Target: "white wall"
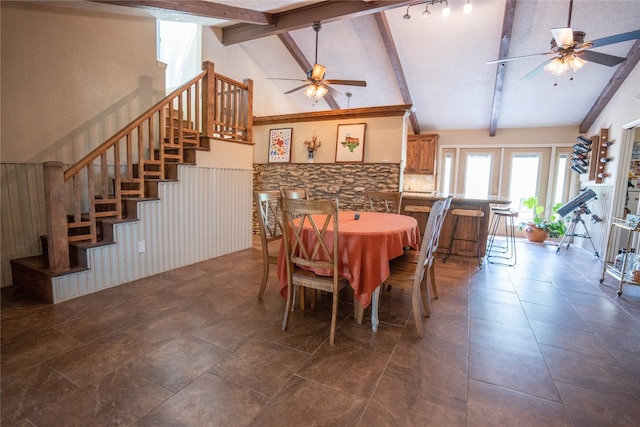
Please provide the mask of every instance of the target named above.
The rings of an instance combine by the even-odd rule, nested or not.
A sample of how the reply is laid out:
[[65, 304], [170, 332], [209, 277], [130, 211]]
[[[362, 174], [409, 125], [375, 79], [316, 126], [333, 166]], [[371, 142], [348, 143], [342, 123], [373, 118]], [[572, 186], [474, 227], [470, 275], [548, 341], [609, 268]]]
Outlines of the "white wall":
[[1, 2], [1, 19], [2, 48], [1, 53], [2, 81], [1, 108], [1, 158], [3, 162], [41, 162], [54, 159], [69, 164], [77, 161], [164, 96], [164, 69], [158, 66], [156, 59], [156, 23], [154, 19], [134, 18], [32, 4]]

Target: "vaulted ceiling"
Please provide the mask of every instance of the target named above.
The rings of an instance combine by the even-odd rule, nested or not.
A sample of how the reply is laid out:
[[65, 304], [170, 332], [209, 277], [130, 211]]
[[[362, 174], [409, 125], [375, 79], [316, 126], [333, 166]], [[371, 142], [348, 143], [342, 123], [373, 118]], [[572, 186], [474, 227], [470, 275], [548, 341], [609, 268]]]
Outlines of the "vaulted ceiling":
[[[575, 73], [555, 77], [543, 71], [530, 78], [522, 78], [548, 59], [544, 56], [534, 56], [516, 61], [487, 65], [489, 60], [547, 52], [551, 46], [551, 28], [568, 26], [570, 0], [470, 0], [472, 13], [462, 13], [467, 0], [448, 0], [451, 16], [441, 17], [442, 3], [429, 1], [302, 1], [274, 0], [142, 1], [97, 2], [124, 13], [133, 9], [167, 19], [190, 21], [219, 28], [223, 45], [239, 44], [270, 78], [304, 79], [315, 61], [316, 34], [312, 28], [313, 21], [321, 21], [317, 57], [318, 63], [327, 67], [326, 79], [366, 80], [367, 87], [333, 86], [337, 91], [316, 102], [305, 96], [302, 90], [287, 94], [299, 112], [403, 104], [413, 104], [411, 122], [414, 132], [459, 129], [485, 129], [492, 135], [501, 129], [555, 126], [579, 126], [580, 132], [586, 132], [604, 106], [640, 59], [640, 40], [631, 40], [592, 49], [599, 52], [627, 58], [623, 63], [612, 67], [591, 63]], [[573, 0], [570, 27], [586, 33], [585, 40], [591, 40], [640, 29], [640, 2], [629, 0]], [[291, 80], [270, 80], [284, 93], [304, 83]], [[640, 82], [637, 82], [638, 111], [640, 116]], [[423, 19], [422, 14], [427, 4], [431, 13]]]

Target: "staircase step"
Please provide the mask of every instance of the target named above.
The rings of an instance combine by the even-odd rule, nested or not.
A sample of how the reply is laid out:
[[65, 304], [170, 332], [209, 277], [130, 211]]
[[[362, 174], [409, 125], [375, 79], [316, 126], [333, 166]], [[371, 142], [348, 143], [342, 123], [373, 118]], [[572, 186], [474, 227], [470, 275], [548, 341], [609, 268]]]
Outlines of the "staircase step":
[[79, 266], [75, 266], [64, 272], [59, 274], [55, 274], [49, 269], [47, 256], [42, 255], [11, 260], [12, 277], [14, 286], [22, 291], [29, 293], [49, 303], [54, 303], [52, 284], [52, 277], [60, 276], [64, 274], [75, 273], [88, 270], [88, 267]]

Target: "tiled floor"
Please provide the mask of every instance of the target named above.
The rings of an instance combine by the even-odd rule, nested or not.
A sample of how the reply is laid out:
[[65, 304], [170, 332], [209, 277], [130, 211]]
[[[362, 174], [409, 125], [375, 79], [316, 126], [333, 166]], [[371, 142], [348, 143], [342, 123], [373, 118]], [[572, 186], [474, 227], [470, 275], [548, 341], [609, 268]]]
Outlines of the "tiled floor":
[[295, 311], [288, 332], [280, 329], [284, 303], [277, 291], [276, 277], [272, 276], [263, 302], [256, 299], [262, 264], [259, 250], [251, 249], [162, 274], [54, 306], [41, 304], [5, 288], [2, 292], [1, 331], [1, 413], [3, 426], [80, 426], [125, 425], [148, 426], [431, 426], [517, 426], [585, 425], [640, 426], [640, 287], [625, 287], [622, 297], [616, 297], [617, 284], [609, 277], [600, 286], [601, 262], [591, 254], [574, 247], [556, 254], [554, 246], [519, 242], [517, 267], [487, 266], [479, 271], [475, 261], [453, 259], [436, 265], [440, 298], [433, 302], [433, 317], [423, 320], [426, 337], [418, 339], [410, 312], [410, 293], [399, 289], [383, 290], [380, 331], [372, 334], [369, 323], [356, 325], [347, 293], [341, 305], [335, 346], [328, 346], [329, 304], [321, 297], [315, 310]]

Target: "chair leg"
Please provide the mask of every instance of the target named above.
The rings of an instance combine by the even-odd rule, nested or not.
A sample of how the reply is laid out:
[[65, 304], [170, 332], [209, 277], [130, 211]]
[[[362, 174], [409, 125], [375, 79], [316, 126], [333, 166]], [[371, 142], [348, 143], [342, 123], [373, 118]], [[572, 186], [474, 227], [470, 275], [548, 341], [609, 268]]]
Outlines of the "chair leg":
[[421, 296], [423, 308], [425, 313], [425, 317], [431, 317], [431, 311], [432, 313], [431, 304], [431, 298], [429, 293], [427, 276], [426, 275], [421, 286]]
[[418, 294], [422, 292], [423, 285], [426, 285], [426, 283], [422, 283], [420, 287], [414, 287], [412, 294], [412, 306], [414, 321], [416, 325], [416, 329], [419, 336], [422, 338], [423, 336], [421, 313], [419, 300], [421, 299], [421, 295]]
[[433, 293], [433, 298], [435, 299], [439, 299], [438, 295], [436, 282], [435, 275], [435, 264], [432, 262], [429, 268], [429, 280], [430, 280]]
[[289, 317], [292, 307], [292, 303], [294, 300], [293, 289], [295, 288], [290, 283], [287, 288], [287, 296], [284, 316], [282, 324], [282, 330], [286, 330], [286, 329], [288, 325]]
[[262, 301], [263, 297], [268, 279], [269, 273], [269, 263], [268, 259], [264, 259], [263, 264], [263, 269], [261, 285], [260, 287], [258, 299]]
[[331, 320], [330, 335], [329, 344], [332, 345], [334, 344], [335, 332], [337, 320], [338, 295], [338, 292], [333, 292], [332, 316]]
[[451, 230], [451, 234], [449, 243], [446, 255], [443, 259], [444, 264], [451, 254], [454, 241], [455, 237], [455, 233], [457, 228], [458, 219], [458, 215], [455, 215], [454, 223], [452, 228]]

